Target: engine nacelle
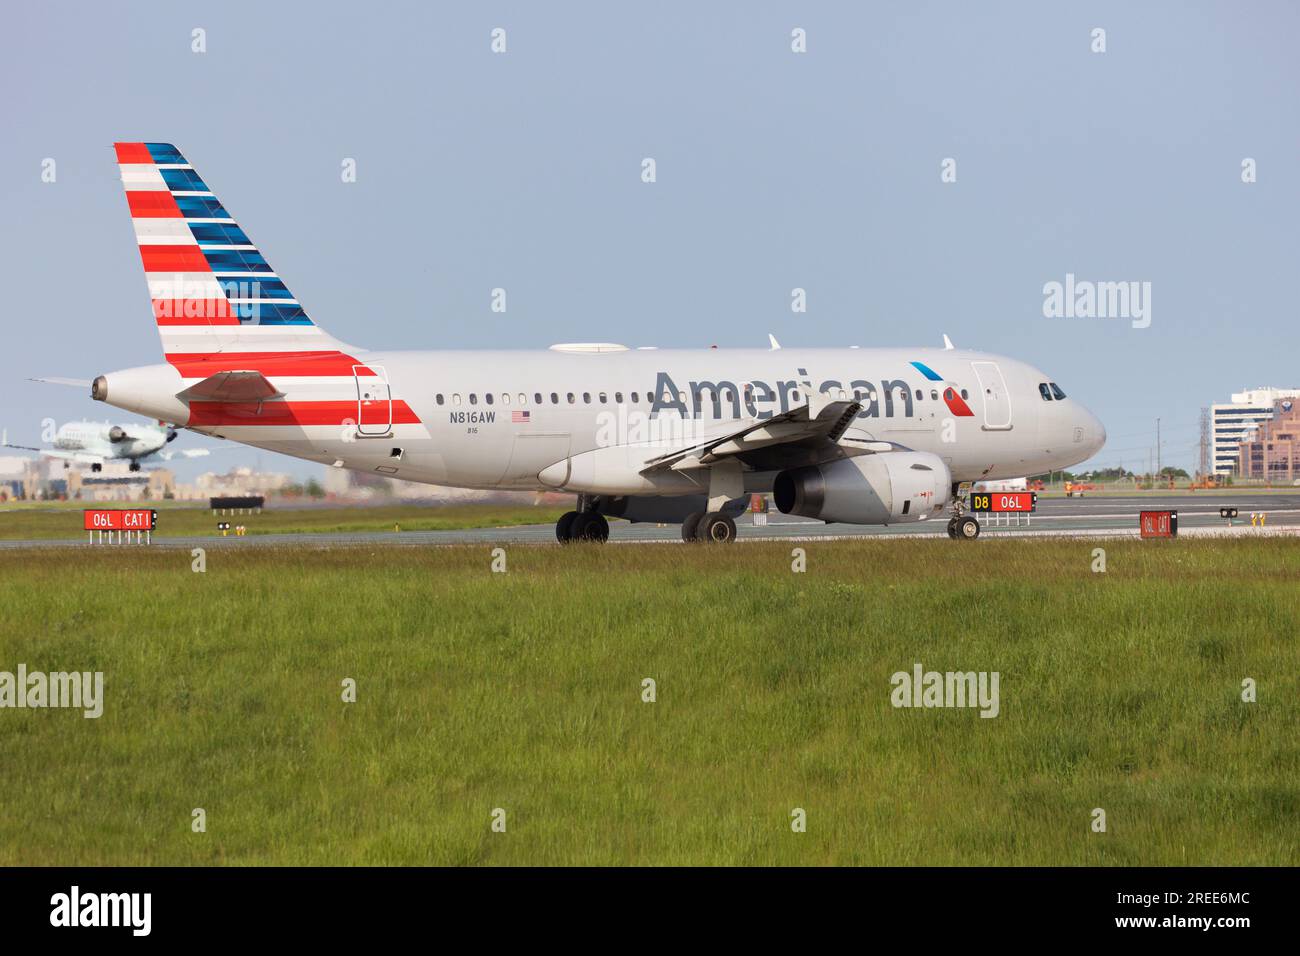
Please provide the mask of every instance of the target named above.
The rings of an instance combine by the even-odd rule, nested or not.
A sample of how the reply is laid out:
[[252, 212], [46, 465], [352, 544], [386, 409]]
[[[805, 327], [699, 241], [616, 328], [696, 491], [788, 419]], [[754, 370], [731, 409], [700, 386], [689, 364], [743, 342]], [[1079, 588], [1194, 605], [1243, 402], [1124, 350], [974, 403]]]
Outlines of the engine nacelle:
[[112, 426], [109, 430], [108, 435], [109, 441], [113, 443], [119, 443], [128, 437], [126, 431], [119, 426]]
[[881, 525], [924, 519], [948, 504], [951, 491], [951, 477], [948, 467], [937, 455], [921, 452], [884, 452], [833, 461], [824, 465], [791, 469], [777, 474], [774, 485], [774, 500], [780, 512], [832, 522]]

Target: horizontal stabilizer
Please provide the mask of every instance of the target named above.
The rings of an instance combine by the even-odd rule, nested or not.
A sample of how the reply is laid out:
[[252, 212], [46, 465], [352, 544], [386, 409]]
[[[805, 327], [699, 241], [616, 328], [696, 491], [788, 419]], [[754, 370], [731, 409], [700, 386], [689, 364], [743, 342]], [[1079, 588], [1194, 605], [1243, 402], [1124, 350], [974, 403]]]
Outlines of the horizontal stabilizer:
[[252, 370], [218, 372], [177, 393], [176, 397], [184, 401], [257, 402], [284, 397], [283, 393], [260, 372]]

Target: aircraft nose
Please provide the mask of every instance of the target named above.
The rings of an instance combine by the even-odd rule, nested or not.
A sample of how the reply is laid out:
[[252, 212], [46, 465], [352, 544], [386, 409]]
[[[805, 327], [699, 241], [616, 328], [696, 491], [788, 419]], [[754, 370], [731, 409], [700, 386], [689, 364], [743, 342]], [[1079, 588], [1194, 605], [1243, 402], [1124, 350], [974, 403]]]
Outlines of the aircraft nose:
[[1085, 439], [1089, 446], [1091, 455], [1097, 454], [1104, 446], [1107, 436], [1105, 425], [1093, 414], [1085, 409]]

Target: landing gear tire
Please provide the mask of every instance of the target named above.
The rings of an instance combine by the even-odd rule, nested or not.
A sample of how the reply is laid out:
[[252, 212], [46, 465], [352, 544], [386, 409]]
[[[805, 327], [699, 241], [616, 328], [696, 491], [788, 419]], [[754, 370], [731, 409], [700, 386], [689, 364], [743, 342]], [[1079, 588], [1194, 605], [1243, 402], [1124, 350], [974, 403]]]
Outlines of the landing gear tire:
[[705, 512], [696, 512], [688, 515], [681, 526], [681, 534], [684, 541], [688, 543], [698, 541], [697, 532], [700, 522], [705, 516]]
[[556, 534], [557, 540], [561, 543], [567, 543], [571, 538], [571, 532], [574, 522], [579, 516], [578, 512], [571, 511], [566, 513], [557, 521], [556, 528]]
[[93, 463], [91, 466], [91, 471], [95, 473], [102, 471], [102, 465], [98, 463]]
[[972, 540], [978, 537], [980, 533], [980, 526], [978, 520], [968, 514], [955, 520], [953, 526], [953, 537], [959, 540]]
[[579, 513], [569, 528], [570, 540], [603, 543], [608, 539], [609, 533], [608, 521], [601, 515], [597, 513]]
[[141, 465], [137, 462], [131, 462], [129, 466], [129, 472], [137, 472], [141, 470]]
[[708, 543], [727, 544], [734, 542], [736, 535], [736, 524], [728, 515], [721, 513], [706, 513], [699, 522], [696, 532], [698, 540]]
[[955, 539], [957, 538], [956, 524], [958, 520], [955, 516], [947, 521], [947, 533], [950, 538]]

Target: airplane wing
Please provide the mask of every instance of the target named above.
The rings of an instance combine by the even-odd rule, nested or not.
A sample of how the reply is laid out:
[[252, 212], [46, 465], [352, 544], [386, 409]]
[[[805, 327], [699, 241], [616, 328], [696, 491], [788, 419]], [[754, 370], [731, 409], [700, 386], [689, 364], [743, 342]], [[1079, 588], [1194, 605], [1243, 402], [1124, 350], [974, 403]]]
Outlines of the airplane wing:
[[837, 443], [863, 407], [854, 399], [825, 402], [818, 410], [802, 405], [766, 420], [753, 423], [739, 430], [686, 448], [676, 450], [648, 461], [640, 474], [648, 476], [657, 471], [708, 467], [726, 458], [736, 457], [759, 469], [786, 467], [804, 461], [818, 461], [860, 453], [892, 450], [893, 444], [882, 442], [859, 443], [862, 450], [848, 451]]
[[107, 460], [104, 456], [82, 451], [77, 451], [53, 449], [39, 449], [42, 455], [49, 458], [85, 464], [94, 464], [103, 465]]
[[45, 451], [42, 448], [30, 446], [24, 446], [6, 442], [0, 443], [0, 447], [2, 447], [40, 452]]
[[254, 402], [283, 397], [283, 393], [260, 372], [251, 370], [218, 372], [177, 393], [177, 398], [186, 401]]

